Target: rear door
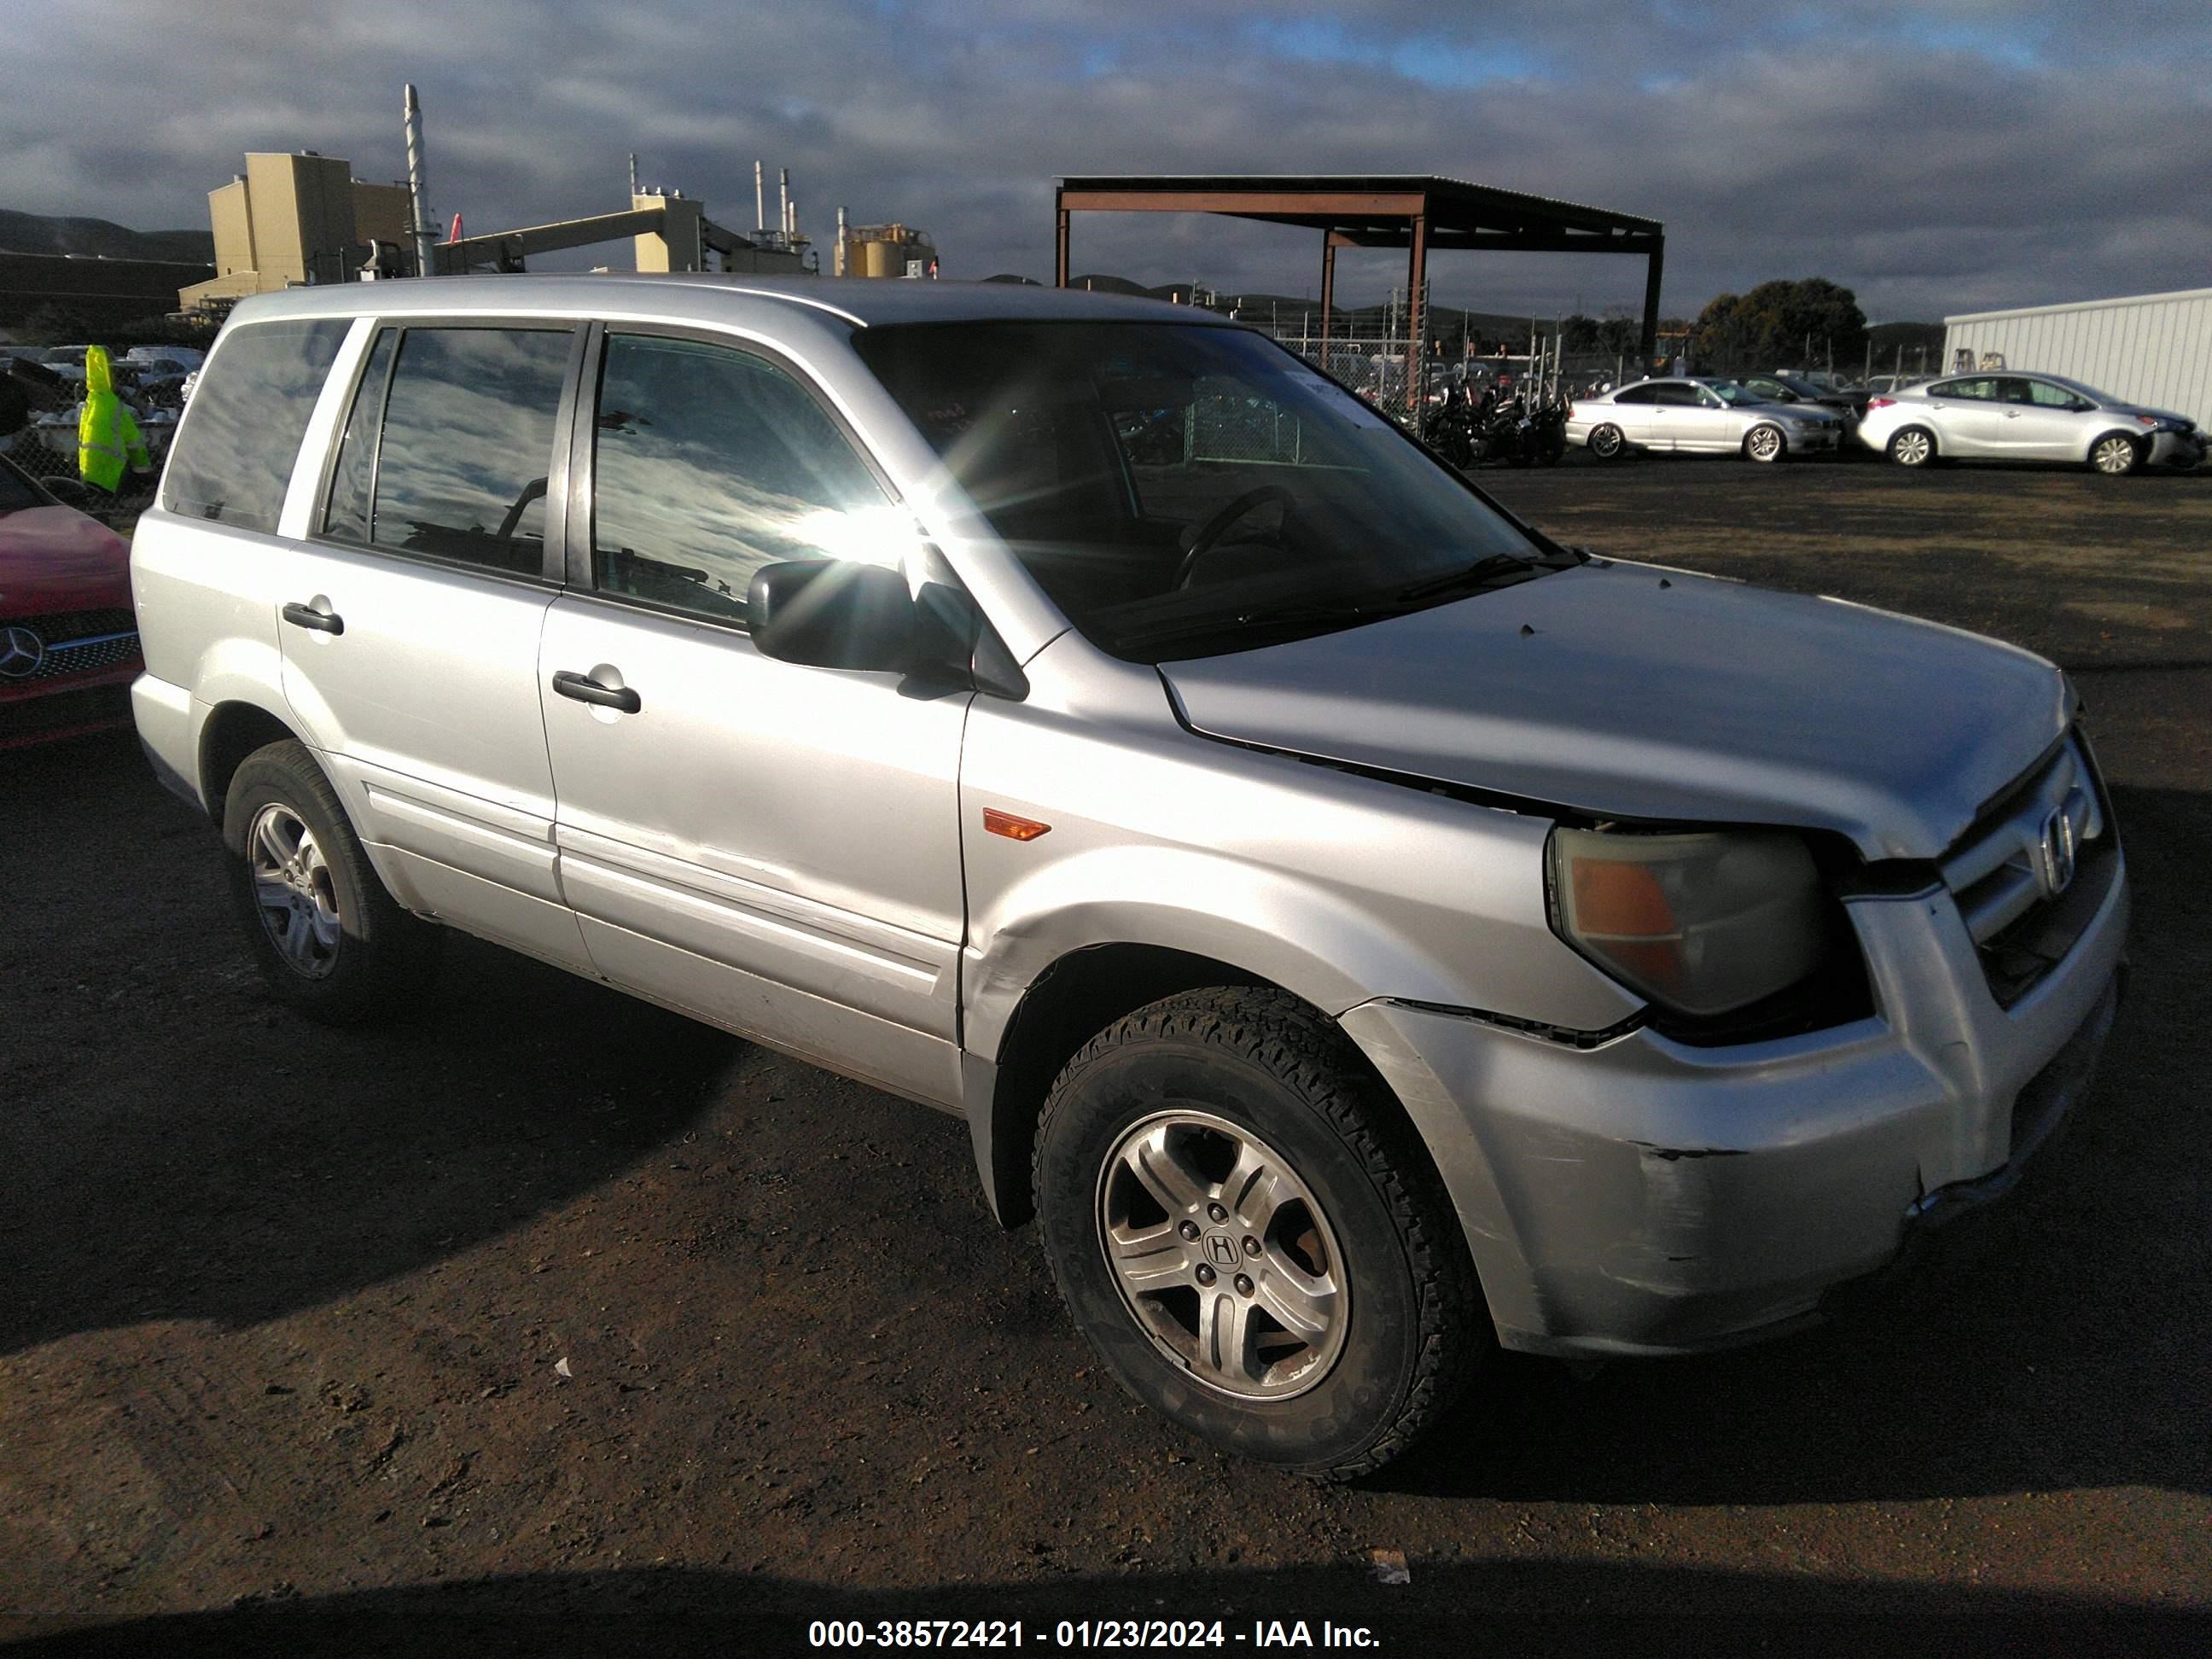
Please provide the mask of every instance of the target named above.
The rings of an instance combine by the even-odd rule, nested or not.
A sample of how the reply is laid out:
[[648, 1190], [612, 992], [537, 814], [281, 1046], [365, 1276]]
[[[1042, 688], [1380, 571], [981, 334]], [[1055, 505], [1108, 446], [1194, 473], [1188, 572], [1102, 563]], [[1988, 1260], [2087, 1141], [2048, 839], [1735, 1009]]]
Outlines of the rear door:
[[384, 325], [360, 357], [349, 410], [305, 544], [295, 553], [279, 611], [286, 698], [404, 901], [470, 930], [574, 969], [589, 967], [578, 927], [558, 891], [552, 842], [553, 782], [536, 684], [539, 636], [561, 574], [557, 549], [566, 474], [555, 458], [580, 365], [580, 331], [567, 324], [466, 321]]
[[832, 556], [899, 567], [920, 554], [913, 523], [855, 441], [794, 367], [714, 337], [611, 326], [597, 355], [597, 398], [578, 426], [570, 589], [550, 607], [538, 664], [538, 690], [555, 776], [562, 882], [599, 972], [628, 989], [945, 1107], [959, 1102], [957, 963], [964, 923], [957, 791], [960, 744], [971, 692], [900, 676], [799, 666], [761, 654], [744, 628], [751, 574], [767, 562]]
[[1981, 376], [1951, 380], [1929, 388], [1930, 422], [1937, 432], [1939, 448], [1946, 455], [1990, 457], [2003, 454], [2000, 428], [2004, 411], [1998, 401], [1998, 382], [1996, 377]]

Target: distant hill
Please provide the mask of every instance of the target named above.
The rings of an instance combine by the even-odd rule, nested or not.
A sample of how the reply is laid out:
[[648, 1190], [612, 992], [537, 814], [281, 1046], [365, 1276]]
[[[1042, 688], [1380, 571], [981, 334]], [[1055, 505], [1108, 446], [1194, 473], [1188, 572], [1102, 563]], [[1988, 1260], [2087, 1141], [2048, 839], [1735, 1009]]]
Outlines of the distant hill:
[[40, 255], [213, 263], [213, 238], [210, 230], [136, 231], [107, 221], [82, 217], [44, 216], [0, 209], [0, 251]]

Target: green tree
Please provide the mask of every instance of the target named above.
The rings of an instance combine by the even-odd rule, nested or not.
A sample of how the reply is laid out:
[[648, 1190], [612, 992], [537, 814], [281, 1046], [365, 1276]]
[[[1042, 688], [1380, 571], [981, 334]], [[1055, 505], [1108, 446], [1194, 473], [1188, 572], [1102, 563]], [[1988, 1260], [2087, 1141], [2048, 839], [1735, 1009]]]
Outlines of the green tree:
[[1722, 294], [1706, 306], [1696, 323], [1693, 346], [1700, 363], [1741, 368], [1782, 366], [1784, 360], [1857, 363], [1866, 344], [1867, 323], [1852, 291], [1820, 277], [1765, 282], [1744, 295]]

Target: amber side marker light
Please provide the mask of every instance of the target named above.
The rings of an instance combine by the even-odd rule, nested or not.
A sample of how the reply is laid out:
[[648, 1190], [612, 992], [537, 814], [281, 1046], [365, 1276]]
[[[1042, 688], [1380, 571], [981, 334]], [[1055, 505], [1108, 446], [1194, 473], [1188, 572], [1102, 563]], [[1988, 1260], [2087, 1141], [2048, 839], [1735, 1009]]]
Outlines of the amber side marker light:
[[988, 832], [1024, 842], [1034, 840], [1048, 832], [1051, 826], [1048, 823], [1016, 816], [997, 809], [985, 808], [983, 815], [984, 825]]

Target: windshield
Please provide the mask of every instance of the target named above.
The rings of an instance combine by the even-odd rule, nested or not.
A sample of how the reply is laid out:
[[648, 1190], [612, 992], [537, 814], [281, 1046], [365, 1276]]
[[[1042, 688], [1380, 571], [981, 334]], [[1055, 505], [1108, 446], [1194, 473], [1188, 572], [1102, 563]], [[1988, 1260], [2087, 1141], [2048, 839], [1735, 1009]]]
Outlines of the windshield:
[[0, 514], [52, 505], [49, 499], [9, 461], [0, 458]]
[[870, 327], [854, 344], [988, 520], [1072, 623], [1100, 647], [1130, 660], [1153, 662], [1249, 647], [1358, 624], [1574, 562], [1505, 517], [1366, 405], [1261, 336], [1240, 329], [1177, 324], [984, 322]]
[[1759, 404], [1764, 400], [1733, 380], [1708, 379], [1701, 381], [1701, 385], [1721, 398], [1723, 402], [1731, 406], [1747, 406]]

